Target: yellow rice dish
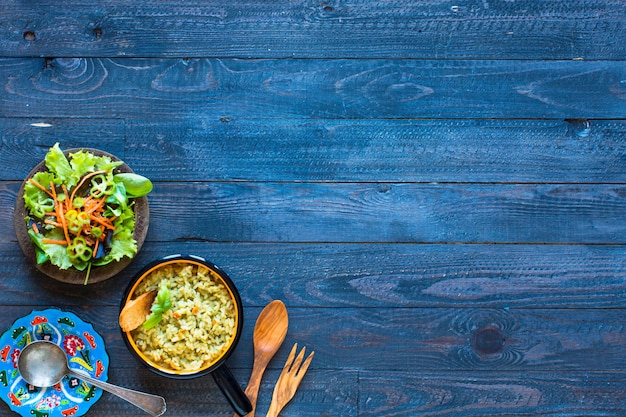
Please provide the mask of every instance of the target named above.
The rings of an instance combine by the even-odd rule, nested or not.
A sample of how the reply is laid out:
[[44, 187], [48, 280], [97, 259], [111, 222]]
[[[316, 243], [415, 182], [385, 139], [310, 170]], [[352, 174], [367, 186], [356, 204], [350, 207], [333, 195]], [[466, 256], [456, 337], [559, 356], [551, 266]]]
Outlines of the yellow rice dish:
[[232, 342], [236, 331], [236, 309], [231, 294], [222, 281], [210, 269], [198, 264], [173, 263], [154, 270], [139, 284], [134, 293], [133, 297], [158, 288], [162, 280], [166, 280], [171, 293], [171, 308], [162, 315], [162, 320], [153, 328], [146, 330], [141, 325], [130, 333], [137, 347], [148, 361], [172, 373], [189, 373], [209, 367], [223, 356]]

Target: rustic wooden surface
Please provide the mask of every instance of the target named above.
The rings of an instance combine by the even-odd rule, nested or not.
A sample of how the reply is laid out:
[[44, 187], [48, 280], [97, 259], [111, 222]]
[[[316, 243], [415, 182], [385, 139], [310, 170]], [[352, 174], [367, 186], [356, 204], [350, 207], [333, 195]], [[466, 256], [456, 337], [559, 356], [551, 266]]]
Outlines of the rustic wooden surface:
[[[0, 329], [34, 309], [53, 306], [75, 312], [104, 336], [111, 359], [109, 382], [166, 396], [171, 416], [229, 416], [233, 413], [211, 378], [171, 382], [140, 367], [126, 350], [115, 322], [125, 283], [148, 261], [177, 252], [204, 256], [225, 269], [239, 287], [245, 308], [244, 334], [228, 365], [243, 384], [252, 369], [252, 331], [257, 315], [272, 298], [284, 300], [290, 316], [290, 332], [261, 382], [257, 416], [266, 414], [274, 383], [294, 341], [317, 351], [309, 372], [282, 416], [626, 416], [626, 99], [626, 8], [622, 1], [424, 1], [215, 2], [37, 1], [0, 0], [0, 285]], [[22, 179], [57, 140], [66, 148], [86, 146], [111, 152], [154, 181], [149, 232], [142, 251], [127, 269], [111, 280], [87, 287], [66, 285], [45, 278], [26, 262], [17, 243], [12, 223], [13, 205]], [[88, 414], [92, 416], [139, 416], [143, 413], [106, 393]], [[0, 415], [10, 415], [8, 407], [0, 402]]]

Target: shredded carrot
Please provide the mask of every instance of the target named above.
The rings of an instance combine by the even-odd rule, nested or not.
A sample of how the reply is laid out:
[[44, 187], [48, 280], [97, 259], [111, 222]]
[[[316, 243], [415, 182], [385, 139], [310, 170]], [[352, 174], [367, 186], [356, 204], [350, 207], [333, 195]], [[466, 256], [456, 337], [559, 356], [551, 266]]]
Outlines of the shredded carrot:
[[55, 188], [52, 182], [50, 184], [53, 197], [55, 204], [55, 210], [57, 214], [57, 220], [59, 220], [61, 224], [68, 246], [71, 242], [69, 235], [69, 233], [62, 206], [58, 200]]
[[72, 201], [69, 197], [69, 193], [68, 192], [65, 184], [62, 184], [62, 188], [65, 195], [65, 206], [66, 212], [72, 209]]
[[44, 223], [47, 224], [51, 225], [55, 227], [62, 228], [62, 224], [59, 223], [45, 218]]
[[43, 186], [33, 179], [31, 179], [33, 178], [29, 179], [29, 183], [30, 183], [43, 191], [51, 197], [53, 197], [52, 193], [49, 191]]
[[97, 239], [96, 238], [95, 243], [93, 248], [92, 257], [95, 257], [97, 254], [98, 249], [99, 245], [99, 239]]
[[50, 191], [51, 195], [54, 199], [56, 202], [57, 200], [56, 190], [54, 186], [54, 184], [51, 180], [50, 185]]
[[101, 225], [112, 230], [115, 230], [115, 226], [106, 219], [102, 217], [98, 217], [94, 215], [90, 215], [90, 218]]
[[41, 239], [42, 243], [54, 244], [63, 245], [67, 245], [67, 242], [63, 240], [50, 239], [46, 238], [43, 238]]
[[83, 184], [87, 179], [95, 175], [106, 173], [106, 171], [105, 170], [101, 170], [99, 171], [95, 171], [84, 176], [78, 184], [74, 189], [71, 196], [70, 200], [73, 201], [76, 192]]
[[57, 218], [58, 220], [59, 218], [68, 246], [71, 242], [69, 235], [69, 232], [65, 218], [64, 211], [63, 213], [63, 208], [59, 205], [57, 203], [57, 208], [58, 214], [57, 213]]
[[85, 206], [86, 212], [90, 214], [95, 213], [93, 212], [99, 211], [104, 207], [105, 201], [106, 200], [102, 199], [97, 200], [91, 199], [88, 204], [86, 202]]
[[32, 223], [32, 226], [31, 226], [34, 231], [34, 232], [38, 234], [39, 232], [39, 231], [38, 227], [36, 223]]

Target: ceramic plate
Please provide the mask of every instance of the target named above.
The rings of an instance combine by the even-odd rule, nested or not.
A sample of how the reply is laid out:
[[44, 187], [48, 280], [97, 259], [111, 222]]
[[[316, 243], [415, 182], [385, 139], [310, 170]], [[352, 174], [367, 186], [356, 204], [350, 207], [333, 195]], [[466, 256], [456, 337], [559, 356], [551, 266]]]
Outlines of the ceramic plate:
[[17, 368], [17, 359], [22, 349], [29, 343], [36, 340], [48, 340], [61, 346], [67, 354], [69, 367], [106, 382], [109, 362], [102, 337], [98, 335], [90, 324], [84, 322], [74, 314], [54, 309], [40, 311], [34, 311], [30, 314], [17, 320], [0, 338], [0, 396], [12, 410], [24, 417], [52, 417], [83, 416], [102, 395], [102, 390], [68, 375], [58, 384], [52, 387], [40, 388], [29, 385], [21, 377]]

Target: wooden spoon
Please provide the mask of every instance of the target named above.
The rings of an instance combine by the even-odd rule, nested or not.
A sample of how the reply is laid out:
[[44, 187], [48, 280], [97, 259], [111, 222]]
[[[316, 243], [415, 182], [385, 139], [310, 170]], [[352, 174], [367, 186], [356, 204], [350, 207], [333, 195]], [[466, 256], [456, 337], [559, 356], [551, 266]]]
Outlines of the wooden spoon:
[[[254, 417], [259, 388], [262, 376], [268, 364], [280, 347], [286, 337], [288, 326], [288, 316], [286, 308], [283, 302], [279, 300], [274, 300], [265, 307], [260, 314], [255, 325], [253, 336], [254, 346], [254, 360], [252, 372], [247, 386], [245, 392], [251, 402], [252, 410], [246, 417]], [[235, 413], [234, 417], [238, 417]]]
[[150, 309], [157, 295], [157, 291], [156, 289], [140, 295], [126, 304], [121, 311], [119, 318], [119, 324], [122, 330], [125, 332], [131, 331], [135, 329], [143, 323], [150, 312]]

